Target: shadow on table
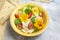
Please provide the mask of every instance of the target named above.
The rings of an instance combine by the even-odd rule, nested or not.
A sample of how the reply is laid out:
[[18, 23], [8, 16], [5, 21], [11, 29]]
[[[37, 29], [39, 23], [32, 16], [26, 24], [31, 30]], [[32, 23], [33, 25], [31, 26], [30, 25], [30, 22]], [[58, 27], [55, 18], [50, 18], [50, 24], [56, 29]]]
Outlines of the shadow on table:
[[34, 37], [25, 37], [18, 34], [11, 28], [9, 20], [8, 20], [6, 28], [6, 40], [9, 40], [7, 39], [12, 40], [37, 40], [37, 37], [40, 37], [41, 35]]

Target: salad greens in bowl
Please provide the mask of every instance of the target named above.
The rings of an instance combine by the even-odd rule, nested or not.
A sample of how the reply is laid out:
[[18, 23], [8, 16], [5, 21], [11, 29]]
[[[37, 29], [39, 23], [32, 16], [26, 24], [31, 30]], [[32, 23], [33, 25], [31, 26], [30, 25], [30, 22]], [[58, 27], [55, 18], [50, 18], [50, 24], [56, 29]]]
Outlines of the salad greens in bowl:
[[31, 37], [32, 36], [36, 36], [40, 34], [45, 31], [46, 27], [47, 29], [48, 21], [48, 14], [45, 9], [41, 6], [37, 4], [30, 3], [26, 3], [24, 4], [23, 4], [16, 8], [12, 13], [10, 17], [10, 22], [11, 26], [15, 32], [16, 32], [21, 35]]

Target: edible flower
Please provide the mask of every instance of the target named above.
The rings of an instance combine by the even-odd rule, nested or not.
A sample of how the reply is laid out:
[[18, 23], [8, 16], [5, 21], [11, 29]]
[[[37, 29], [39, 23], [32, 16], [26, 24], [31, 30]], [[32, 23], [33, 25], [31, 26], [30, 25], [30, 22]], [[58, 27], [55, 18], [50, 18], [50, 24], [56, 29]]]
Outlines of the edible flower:
[[28, 15], [23, 13], [24, 14], [22, 14], [18, 17], [22, 20], [20, 21], [27, 22], [28, 20]]
[[39, 14], [39, 9], [36, 7], [35, 6], [32, 10], [33, 14]]
[[36, 19], [34, 24], [34, 28], [35, 27], [39, 29], [41, 29], [43, 26], [43, 20], [41, 19]]

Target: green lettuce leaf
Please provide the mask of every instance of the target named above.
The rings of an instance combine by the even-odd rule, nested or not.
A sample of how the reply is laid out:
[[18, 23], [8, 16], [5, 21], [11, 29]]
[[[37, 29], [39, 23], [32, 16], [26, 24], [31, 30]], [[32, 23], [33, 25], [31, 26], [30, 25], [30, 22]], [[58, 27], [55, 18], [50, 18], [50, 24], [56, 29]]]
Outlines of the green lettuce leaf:
[[33, 24], [35, 22], [35, 18], [37, 17], [32, 17], [31, 20]]
[[19, 18], [18, 19], [17, 17], [14, 21], [15, 26], [16, 25], [22, 22], [21, 21]]

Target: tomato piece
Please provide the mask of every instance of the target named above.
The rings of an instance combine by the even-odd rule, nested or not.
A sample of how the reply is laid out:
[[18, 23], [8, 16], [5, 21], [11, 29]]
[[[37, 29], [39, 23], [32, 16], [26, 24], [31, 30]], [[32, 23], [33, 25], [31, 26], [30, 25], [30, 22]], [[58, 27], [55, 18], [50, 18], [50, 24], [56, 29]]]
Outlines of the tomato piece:
[[28, 15], [28, 18], [31, 18], [32, 14], [32, 13], [31, 11]]
[[31, 23], [28, 24], [28, 29], [32, 29], [33, 28], [33, 24]]
[[18, 29], [21, 29], [22, 28], [22, 24], [18, 24]]
[[16, 16], [14, 17], [19, 18], [19, 15], [17, 14], [14, 15]]

